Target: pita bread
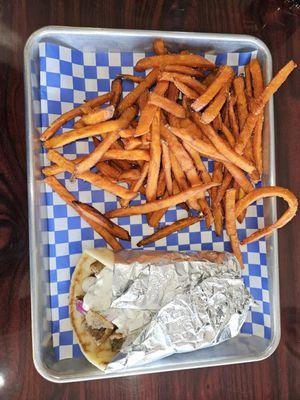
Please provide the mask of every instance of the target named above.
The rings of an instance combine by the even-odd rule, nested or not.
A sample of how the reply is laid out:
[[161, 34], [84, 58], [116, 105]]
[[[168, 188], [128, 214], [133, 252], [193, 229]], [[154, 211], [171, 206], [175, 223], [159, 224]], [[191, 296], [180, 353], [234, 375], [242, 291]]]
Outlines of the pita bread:
[[70, 291], [69, 310], [71, 322], [80, 347], [83, 353], [88, 360], [99, 369], [104, 370], [109, 362], [111, 361], [118, 351], [113, 351], [110, 338], [106, 339], [101, 345], [98, 345], [95, 339], [87, 329], [85, 321], [85, 316], [76, 309], [76, 300], [83, 297], [85, 293], [83, 292], [82, 285], [83, 280], [91, 275], [90, 267], [93, 262], [98, 261], [106, 267], [113, 267], [114, 263], [114, 254], [111, 250], [104, 248], [99, 249], [94, 249], [86, 250], [82, 255], [78, 263], [72, 276]]
[[[115, 331], [116, 326], [103, 315], [101, 315], [97, 309], [88, 311], [93, 311], [97, 313], [95, 321], [100, 322], [100, 327], [107, 327], [103, 333], [90, 319], [90, 314], [85, 315], [76, 309], [76, 300], [83, 298], [86, 293], [83, 289], [83, 281], [97, 271], [97, 275], [101, 270], [102, 266], [113, 270], [115, 263], [132, 263], [137, 259], [143, 263], [151, 262], [159, 264], [164, 261], [189, 259], [202, 260], [207, 260], [216, 263], [222, 264], [224, 261], [225, 253], [220, 253], [211, 251], [197, 252], [192, 252], [188, 254], [177, 252], [169, 252], [163, 255], [159, 252], [149, 251], [144, 252], [132, 250], [129, 252], [120, 252], [116, 253], [106, 248], [86, 250], [82, 255], [76, 267], [71, 279], [69, 310], [71, 322], [76, 336], [81, 349], [86, 358], [94, 365], [101, 370], [105, 370], [107, 366], [119, 351], [116, 344], [120, 344], [120, 339], [126, 339], [121, 332]], [[128, 315], [128, 322], [133, 318], [136, 322], [136, 317]], [[102, 302], [106, 295], [103, 290]], [[95, 339], [100, 332], [100, 339]], [[91, 325], [94, 329], [90, 333]], [[94, 265], [95, 261], [103, 265], [98, 264]], [[131, 326], [135, 326], [134, 322]]]

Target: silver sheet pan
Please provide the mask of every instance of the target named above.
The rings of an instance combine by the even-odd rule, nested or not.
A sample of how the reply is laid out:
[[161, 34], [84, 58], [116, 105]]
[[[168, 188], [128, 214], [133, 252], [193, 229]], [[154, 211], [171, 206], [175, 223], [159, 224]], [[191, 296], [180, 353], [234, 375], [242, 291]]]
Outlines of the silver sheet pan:
[[[39, 131], [35, 116], [39, 112], [40, 104], [34, 100], [33, 91], [39, 84], [39, 55], [38, 46], [40, 42], [48, 41], [84, 51], [149, 51], [152, 47], [153, 38], [162, 37], [173, 50], [187, 48], [205, 51], [226, 52], [237, 52], [258, 50], [258, 57], [262, 64], [265, 81], [269, 81], [272, 73], [272, 60], [270, 52], [264, 43], [255, 37], [242, 35], [131, 30], [104, 29], [49, 26], [41, 29], [32, 34], [26, 44], [24, 51], [24, 62], [26, 114], [28, 185], [31, 294], [33, 357], [36, 368], [43, 377], [54, 382], [69, 382], [177, 370], [247, 362], [261, 360], [271, 355], [279, 343], [280, 334], [279, 283], [277, 233], [267, 238], [267, 262], [269, 274], [271, 323], [272, 338], [268, 340], [253, 336], [241, 335], [219, 346], [184, 354], [175, 355], [143, 367], [105, 374], [95, 368], [84, 359], [55, 361], [50, 328], [50, 317], [47, 313], [47, 295], [49, 291], [49, 284], [47, 278], [48, 259], [44, 258], [41, 251], [42, 241], [42, 234], [40, 222], [42, 210], [39, 186], [41, 182], [39, 148]], [[265, 168], [263, 178], [263, 185], [275, 185], [275, 166], [273, 101], [271, 100], [266, 110], [264, 133], [264, 158]], [[264, 205], [266, 225], [276, 220], [276, 203], [274, 199], [266, 199]]]

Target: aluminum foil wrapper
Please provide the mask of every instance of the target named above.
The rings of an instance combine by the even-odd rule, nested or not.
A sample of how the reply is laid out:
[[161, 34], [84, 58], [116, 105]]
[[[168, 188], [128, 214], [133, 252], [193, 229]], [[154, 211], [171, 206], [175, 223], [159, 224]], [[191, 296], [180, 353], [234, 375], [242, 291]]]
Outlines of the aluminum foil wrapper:
[[250, 306], [254, 304], [253, 298], [246, 288], [241, 277], [240, 267], [236, 258], [231, 253], [203, 252], [167, 252], [137, 251], [133, 250], [129, 252], [123, 251], [117, 254], [114, 271], [111, 308], [131, 309], [151, 312], [151, 318], [149, 323], [126, 338], [120, 352], [108, 366], [107, 371], [140, 365], [154, 361], [176, 353], [188, 352], [216, 345], [237, 335], [245, 320]]

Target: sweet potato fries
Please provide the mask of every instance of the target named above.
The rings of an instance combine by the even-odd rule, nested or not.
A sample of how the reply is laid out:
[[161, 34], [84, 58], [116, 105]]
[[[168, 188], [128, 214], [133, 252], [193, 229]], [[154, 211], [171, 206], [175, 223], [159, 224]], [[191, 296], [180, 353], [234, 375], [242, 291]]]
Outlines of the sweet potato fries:
[[[222, 235], [224, 222], [233, 250], [243, 269], [243, 260], [236, 228], [237, 221], [242, 221], [249, 205], [258, 199], [278, 195], [288, 203], [289, 208], [275, 223], [254, 233], [240, 242], [246, 244], [269, 234], [292, 219], [297, 210], [298, 201], [291, 191], [278, 187], [267, 187], [255, 188], [263, 173], [263, 156], [262, 152], [264, 109], [270, 98], [284, 82], [297, 65], [292, 61], [286, 64], [265, 87], [262, 70], [258, 59], [253, 59], [245, 68], [245, 74], [237, 76], [231, 67], [224, 65], [217, 67], [211, 62], [201, 56], [185, 51], [175, 54], [170, 51], [162, 39], [155, 39], [153, 46], [155, 55], [138, 60], [135, 71], [148, 71], [145, 76], [120, 74], [112, 83], [110, 92], [93, 99], [59, 117], [42, 133], [41, 138], [51, 165], [44, 168], [45, 182], [93, 228], [116, 251], [123, 247], [117, 239], [130, 240], [130, 235], [126, 230], [112, 222], [111, 218], [141, 214], [146, 214], [150, 226], [156, 227], [167, 209], [177, 205], [194, 214], [166, 226], [140, 241], [136, 246], [143, 246], [193, 224], [205, 218], [207, 229], [214, 223], [216, 234]], [[82, 179], [119, 197], [120, 208], [108, 212], [104, 215], [90, 205], [79, 202], [54, 176], [67, 170], [73, 179]], [[93, 140], [94, 149], [88, 154], [69, 161], [56, 150], [76, 140]], [[131, 80], [136, 87], [126, 96], [122, 96], [122, 80]], [[206, 168], [202, 157], [210, 158], [214, 162], [212, 175]], [[57, 134], [63, 125], [74, 119], [73, 129]], [[146, 203], [135, 205], [129, 203], [139, 195], [145, 195]]]

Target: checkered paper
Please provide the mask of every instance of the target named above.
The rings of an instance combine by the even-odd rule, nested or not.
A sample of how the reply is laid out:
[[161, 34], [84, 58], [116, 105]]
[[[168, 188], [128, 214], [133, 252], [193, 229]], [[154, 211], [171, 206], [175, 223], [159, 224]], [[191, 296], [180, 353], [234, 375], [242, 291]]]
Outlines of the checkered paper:
[[[49, 302], [51, 314], [51, 329], [56, 359], [62, 359], [82, 356], [70, 323], [68, 308], [70, 279], [75, 266], [82, 252], [87, 248], [107, 246], [102, 238], [96, 233], [47, 185], [42, 185], [42, 222], [43, 230], [44, 256], [48, 259], [49, 273]], [[122, 52], [118, 53], [87, 53], [50, 43], [40, 43], [40, 92], [36, 94], [41, 106], [40, 125], [42, 132], [61, 114], [83, 103], [85, 99], [89, 99], [109, 91], [111, 82], [119, 73], [143, 75], [134, 71], [133, 66], [145, 53]], [[251, 334], [271, 339], [268, 281], [268, 274], [266, 262], [266, 247], [264, 239], [243, 247], [243, 255], [245, 266], [243, 273], [244, 282], [256, 301], [257, 306], [252, 308], [242, 329], [242, 334]], [[221, 237], [217, 237], [213, 229], [207, 230], [204, 221], [203, 221], [145, 247], [149, 250], [202, 250], [231, 251], [230, 244], [225, 231]], [[71, 182], [69, 173], [61, 173], [58, 178], [80, 201], [91, 204], [103, 213], [119, 206], [116, 197], [79, 179]], [[145, 216], [120, 217], [116, 222], [129, 231], [132, 238], [131, 242], [121, 241], [125, 249], [136, 248], [136, 243], [145, 236], [153, 233], [153, 229], [148, 226]], [[238, 226], [239, 237], [243, 238], [264, 225], [262, 201], [249, 207], [244, 223]], [[205, 57], [218, 64], [229, 64], [240, 74], [244, 71], [244, 66], [252, 57], [256, 57], [256, 52], [249, 53], [205, 54]], [[65, 157], [71, 159], [89, 153], [93, 148], [92, 139], [83, 139], [65, 146], [61, 151]], [[167, 211], [161, 222], [161, 226], [187, 216], [185, 211], [178, 207]], [[125, 81], [123, 87], [125, 94], [133, 89], [133, 83]], [[42, 149], [41, 160], [42, 165], [50, 165]], [[61, 131], [68, 131], [72, 126], [74, 121], [69, 121]], [[206, 162], [209, 172], [212, 172], [213, 162]], [[142, 199], [138, 198], [131, 203], [138, 204]]]

